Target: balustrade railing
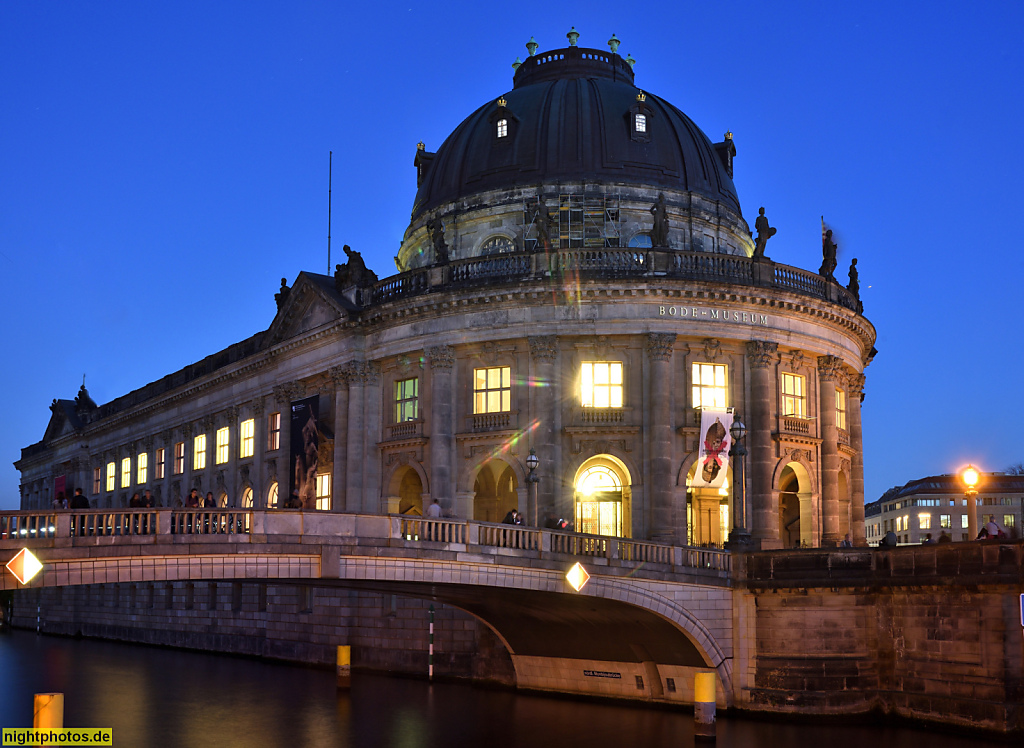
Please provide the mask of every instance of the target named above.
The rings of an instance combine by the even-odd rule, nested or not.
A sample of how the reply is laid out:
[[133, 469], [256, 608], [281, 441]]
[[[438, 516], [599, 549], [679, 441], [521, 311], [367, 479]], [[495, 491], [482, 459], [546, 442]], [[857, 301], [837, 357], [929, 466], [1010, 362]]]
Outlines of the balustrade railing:
[[156, 510], [136, 510], [93, 510], [79, 513], [75, 512], [70, 515], [71, 535], [80, 537], [99, 536], [122, 536], [155, 534], [158, 530], [158, 522]]
[[174, 510], [171, 515], [171, 534], [188, 535], [212, 535], [245, 534], [251, 532], [252, 510], [218, 509], [189, 509], [187, 510]]
[[673, 564], [673, 547], [664, 545], [632, 540], [622, 539], [619, 543], [619, 558], [623, 560], [648, 563]]
[[540, 531], [535, 528], [528, 528], [516, 525], [502, 524], [495, 525], [485, 524], [479, 524], [479, 545], [492, 547], [534, 551], [540, 550]]
[[467, 544], [467, 524], [463, 521], [426, 518], [406, 518], [402, 517], [400, 525], [400, 536], [406, 540], [415, 541], [435, 542], [449, 544]]
[[616, 424], [623, 423], [625, 419], [625, 411], [621, 408], [582, 408], [580, 412], [580, 418], [583, 423], [592, 424]]
[[665, 277], [682, 280], [696, 280], [779, 289], [834, 302], [854, 311], [860, 311], [858, 301], [848, 289], [813, 272], [763, 259], [759, 261], [740, 255], [660, 249], [644, 250], [628, 248], [557, 249], [545, 254], [522, 252], [469, 258], [442, 265], [412, 270], [384, 279], [360, 291], [360, 301], [364, 307], [427, 293], [497, 283], [567, 276], [603, 278]]
[[56, 520], [54, 514], [44, 513], [19, 513], [0, 514], [0, 540], [16, 540], [34, 538], [52, 537], [55, 532]]

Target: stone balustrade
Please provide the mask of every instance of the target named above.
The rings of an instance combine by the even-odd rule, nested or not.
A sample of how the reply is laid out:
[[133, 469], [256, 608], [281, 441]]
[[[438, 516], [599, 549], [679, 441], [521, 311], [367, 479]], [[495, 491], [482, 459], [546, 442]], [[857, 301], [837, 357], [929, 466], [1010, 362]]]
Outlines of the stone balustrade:
[[360, 306], [367, 307], [424, 294], [471, 287], [568, 277], [575, 279], [613, 279], [659, 278], [691, 280], [783, 290], [838, 304], [852, 311], [858, 311], [858, 300], [844, 287], [813, 272], [772, 262], [768, 259], [755, 260], [744, 256], [664, 249], [596, 248], [529, 253], [525, 252], [475, 257], [408, 271], [384, 279], [358, 292]]

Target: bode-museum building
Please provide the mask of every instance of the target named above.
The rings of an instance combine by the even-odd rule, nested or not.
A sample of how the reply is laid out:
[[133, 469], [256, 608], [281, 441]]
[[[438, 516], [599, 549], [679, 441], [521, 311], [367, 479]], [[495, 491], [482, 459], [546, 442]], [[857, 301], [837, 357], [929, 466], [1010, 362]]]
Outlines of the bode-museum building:
[[[770, 260], [772, 230], [762, 209], [751, 231], [732, 180], [736, 148], [730, 133], [714, 143], [677, 107], [637, 84], [630, 59], [608, 50], [579, 47], [573, 33], [566, 48], [539, 53], [532, 39], [525, 62], [516, 64], [511, 90], [488, 97], [433, 153], [419, 143], [413, 161], [418, 189], [393, 275], [379, 279], [351, 249], [333, 276], [303, 272], [279, 290], [277, 314], [266, 330], [108, 403], [97, 406], [83, 386], [75, 400], [55, 399], [43, 439], [21, 451], [21, 508], [46, 508], [80, 487], [94, 508], [126, 506], [134, 493], [149, 490], [157, 505], [181, 506], [193, 488], [224, 505], [281, 508], [299, 501], [307, 511], [424, 515], [436, 498], [445, 516], [499, 523], [513, 507], [532, 525], [567, 519], [576, 531], [693, 544], [721, 544], [741, 525], [761, 548], [834, 545], [850, 532], [855, 544], [865, 544], [860, 403], [876, 332], [862, 313], [854, 267], [849, 287], [839, 283], [831, 234], [824, 237], [818, 271], [783, 265]], [[735, 419], [746, 425], [738, 463], [730, 430]], [[807, 257], [817, 264], [820, 248], [808, 246]]]

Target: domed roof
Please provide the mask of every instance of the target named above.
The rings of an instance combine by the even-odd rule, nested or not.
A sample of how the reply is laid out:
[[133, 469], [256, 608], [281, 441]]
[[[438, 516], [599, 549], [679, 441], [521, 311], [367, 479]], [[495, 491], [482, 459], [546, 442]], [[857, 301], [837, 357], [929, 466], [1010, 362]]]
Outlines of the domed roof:
[[[719, 151], [732, 150], [732, 142], [716, 145], [680, 110], [661, 98], [635, 88], [632, 68], [616, 54], [574, 46], [529, 57], [516, 71], [513, 90], [477, 109], [447, 138], [435, 154], [422, 153], [416, 160], [421, 176], [411, 219], [440, 205], [487, 191], [566, 181], [613, 182], [697, 192], [741, 211], [736, 191]], [[635, 132], [635, 114], [645, 114], [646, 132]], [[498, 122], [506, 120], [507, 134], [498, 138]]]

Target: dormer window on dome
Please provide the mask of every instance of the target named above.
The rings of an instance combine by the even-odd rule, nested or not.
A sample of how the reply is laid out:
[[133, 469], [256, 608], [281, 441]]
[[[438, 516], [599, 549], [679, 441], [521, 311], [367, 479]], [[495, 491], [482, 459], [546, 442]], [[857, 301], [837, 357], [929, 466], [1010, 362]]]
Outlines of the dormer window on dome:
[[634, 104], [630, 109], [628, 114], [628, 118], [630, 129], [630, 138], [635, 142], [645, 143], [650, 142], [650, 127], [653, 110], [647, 103], [645, 94], [642, 91], [637, 94]]
[[493, 144], [505, 144], [510, 142], [514, 139], [518, 118], [508, 109], [506, 99], [503, 97], [497, 101], [497, 107], [492, 113], [489, 118], [492, 125], [493, 139]]

